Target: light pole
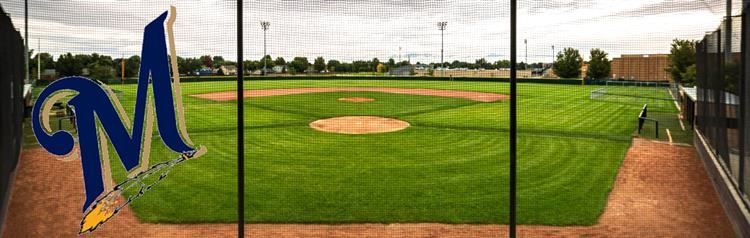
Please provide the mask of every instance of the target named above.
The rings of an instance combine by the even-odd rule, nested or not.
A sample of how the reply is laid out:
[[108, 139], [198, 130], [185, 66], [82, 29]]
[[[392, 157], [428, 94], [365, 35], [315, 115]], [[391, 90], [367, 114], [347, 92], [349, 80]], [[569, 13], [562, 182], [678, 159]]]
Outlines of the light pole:
[[37, 57], [37, 80], [40, 80], [41, 78], [41, 46], [40, 39], [38, 39], [38, 45], [37, 52], [38, 50]]
[[556, 59], [554, 45], [552, 45], [552, 53], [553, 59], [552, 63], [554, 64], [554, 63]]
[[399, 47], [398, 64], [399, 63], [401, 62], [401, 53], [402, 47]]
[[263, 31], [264, 33], [264, 53], [262, 58], [264, 63], [263, 74], [265, 76], [267, 72], [267, 62], [266, 55], [267, 57], [266, 46], [267, 46], [266, 41], [266, 33], [270, 26], [270, 22], [266, 21], [261, 21], [260, 23]]
[[525, 65], [524, 70], [526, 69], [529, 63], [528, 60], [528, 54], [527, 39], [524, 39], [525, 51]]
[[444, 63], [444, 32], [446, 28], [447, 24], [448, 23], [444, 21], [442, 22], [438, 22], [438, 26], [440, 31], [441, 31], [441, 63], [442, 75], [444, 78], [444, 70], [445, 72]]
[[125, 61], [124, 54], [122, 54], [121, 57], [121, 84], [124, 84], [125, 76]]

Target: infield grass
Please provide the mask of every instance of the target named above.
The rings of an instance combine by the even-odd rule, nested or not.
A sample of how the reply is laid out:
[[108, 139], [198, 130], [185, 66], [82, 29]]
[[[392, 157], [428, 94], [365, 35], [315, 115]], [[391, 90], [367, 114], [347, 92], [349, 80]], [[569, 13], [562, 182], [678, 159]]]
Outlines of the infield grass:
[[[508, 101], [482, 103], [463, 99], [371, 92], [330, 92], [253, 98], [245, 99], [246, 221], [250, 223], [388, 223], [417, 222], [502, 224], [508, 221]], [[630, 144], [641, 104], [590, 100], [589, 93], [595, 86], [521, 83], [519, 87], [519, 119], [518, 222], [524, 224], [565, 225], [594, 225], [604, 208], [619, 166]], [[206, 156], [176, 166], [166, 179], [131, 205], [138, 217], [145, 222], [177, 223], [234, 222], [236, 218], [236, 152], [236, 102], [218, 102], [186, 96], [194, 94], [235, 90], [235, 82], [182, 83], [187, 128], [193, 141], [208, 147]], [[270, 80], [245, 82], [248, 89], [360, 86], [447, 89], [508, 93], [508, 83], [374, 80]], [[346, 115], [370, 115], [397, 118], [408, 122], [413, 126], [398, 132], [364, 135], [348, 135], [320, 132], [307, 127], [308, 123], [318, 119]], [[155, 136], [151, 159], [152, 163], [175, 158]], [[124, 91], [124, 107], [132, 113], [135, 85], [111, 85], [116, 89]], [[369, 103], [338, 102], [339, 97], [369, 97], [377, 100]], [[116, 179], [125, 177], [121, 164], [113, 160], [112, 166]], [[677, 113], [675, 108], [664, 110], [668, 114]]]

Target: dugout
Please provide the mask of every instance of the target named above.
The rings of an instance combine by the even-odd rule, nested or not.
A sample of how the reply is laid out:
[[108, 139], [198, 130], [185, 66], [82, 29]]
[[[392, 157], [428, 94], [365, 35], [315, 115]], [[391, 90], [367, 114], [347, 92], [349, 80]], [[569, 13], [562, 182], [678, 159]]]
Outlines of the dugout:
[[[20, 34], [13, 25], [10, 18], [0, 5], [0, 47], [0, 82], [0, 101], [0, 155], [2, 158], [0, 161], [0, 224], [5, 224], [5, 219], [11, 190], [10, 187], [12, 183], [16, 167], [20, 154], [22, 143], [22, 125], [25, 107], [23, 94], [24, 80], [24, 56], [25, 48]], [[3, 227], [0, 227], [1, 232]]]

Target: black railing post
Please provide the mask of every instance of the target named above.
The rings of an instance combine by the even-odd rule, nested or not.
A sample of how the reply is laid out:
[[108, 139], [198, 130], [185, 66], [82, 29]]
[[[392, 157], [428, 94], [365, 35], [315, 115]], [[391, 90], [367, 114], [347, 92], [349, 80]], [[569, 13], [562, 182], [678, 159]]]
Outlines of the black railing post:
[[243, 0], [237, 0], [237, 60], [238, 64], [237, 89], [237, 132], [237, 151], [238, 155], [237, 162], [237, 170], [238, 210], [238, 219], [237, 223], [238, 227], [238, 237], [244, 237], [244, 175], [244, 95], [244, 85], [243, 48]]
[[750, 26], [746, 21], [747, 21], [746, 13], [743, 4], [741, 16], [741, 22], [740, 53], [740, 65], [739, 90], [739, 95], [740, 99], [738, 104], [739, 108], [738, 118], [739, 152], [739, 177], [738, 182], [739, 190], [743, 193], [747, 192], [744, 187], [745, 183], [745, 161], [750, 155], [748, 155], [747, 140], [748, 136], [747, 123], [746, 121], [749, 120], [747, 111], [748, 105], [747, 95], [749, 90], [747, 73], [746, 69], [748, 66], [748, 54], [746, 53], [747, 47], [746, 43], [748, 34], [747, 27]]
[[513, 238], [516, 237], [516, 182], [517, 138], [517, 103], [516, 54], [516, 16], [517, 0], [510, 0], [510, 59], [511, 63], [510, 68], [510, 126], [509, 130], [510, 134], [510, 149], [509, 153], [510, 157], [509, 174], [510, 185], [509, 198], [509, 237]]

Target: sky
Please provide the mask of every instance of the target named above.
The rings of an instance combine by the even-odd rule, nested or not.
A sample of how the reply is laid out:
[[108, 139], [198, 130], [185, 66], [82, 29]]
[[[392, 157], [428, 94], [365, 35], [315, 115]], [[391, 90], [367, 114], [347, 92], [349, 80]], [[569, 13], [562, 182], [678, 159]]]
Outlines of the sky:
[[[245, 0], [244, 5], [243, 31], [244, 58], [256, 60], [262, 58], [264, 38], [259, 21], [268, 21], [272, 24], [266, 34], [267, 53], [273, 57], [282, 56], [289, 62], [294, 56], [317, 57], [347, 61], [377, 58], [384, 61], [390, 58], [426, 63], [440, 62], [441, 44], [444, 50], [444, 61], [473, 61], [481, 57], [491, 61], [509, 58], [510, 41], [509, 24], [510, 7], [508, 1], [462, 0], [401, 1], [387, 0], [267, 1]], [[670, 42], [675, 38], [700, 40], [706, 32], [716, 30], [725, 12], [726, 1], [714, 0], [551, 0], [518, 0], [518, 61], [539, 62], [552, 62], [552, 45], [557, 52], [566, 47], [577, 48], [586, 59], [591, 48], [599, 48], [609, 53], [610, 57], [618, 57], [622, 54], [648, 54], [669, 53]], [[229, 60], [236, 60], [237, 13], [236, 0], [173, 0], [169, 1], [123, 0], [29, 0], [29, 30], [30, 48], [58, 56], [64, 53], [96, 53], [120, 57], [140, 54], [143, 27], [172, 5], [177, 7], [175, 34], [178, 56], [195, 57], [202, 55], [220, 55]], [[23, 0], [0, 0], [0, 4], [23, 34]], [[448, 22], [442, 36], [437, 24], [442, 21]], [[739, 6], [741, 0], [734, 0], [734, 6]], [[736, 15], [740, 7], [734, 7]]]

